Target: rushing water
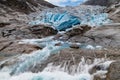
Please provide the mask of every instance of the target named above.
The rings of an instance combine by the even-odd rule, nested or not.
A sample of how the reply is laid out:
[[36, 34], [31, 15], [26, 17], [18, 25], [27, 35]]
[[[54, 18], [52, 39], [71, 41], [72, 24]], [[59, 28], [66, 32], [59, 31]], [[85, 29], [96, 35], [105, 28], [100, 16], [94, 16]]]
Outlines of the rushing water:
[[[51, 39], [54, 37], [49, 37], [47, 38], [40, 39], [24, 40], [20, 41], [20, 44], [33, 44], [43, 48], [42, 50], [38, 50], [31, 53], [32, 54], [23, 55], [18, 57], [19, 61], [16, 63], [12, 65], [3, 68], [0, 72], [0, 80], [93, 80], [94, 75], [101, 75], [99, 74], [105, 75], [103, 74], [107, 73], [107, 69], [111, 63], [113, 61], [110, 61], [106, 59], [102, 58], [103, 59], [95, 59], [94, 62], [92, 62], [86, 61], [83, 57], [80, 62], [80, 63], [76, 65], [71, 65], [70, 67], [69, 61], [57, 66], [54, 66], [51, 62], [42, 72], [34, 73], [29, 70], [32, 66], [32, 69], [37, 63], [41, 63], [45, 61], [51, 54], [55, 54], [59, 52], [58, 51], [62, 49], [69, 48], [69, 42], [55, 41]], [[101, 70], [99, 71], [94, 72], [96, 73], [90, 74], [89, 72], [95, 65], [103, 66]], [[56, 43], [61, 43], [61, 45], [59, 46], [55, 46]]]

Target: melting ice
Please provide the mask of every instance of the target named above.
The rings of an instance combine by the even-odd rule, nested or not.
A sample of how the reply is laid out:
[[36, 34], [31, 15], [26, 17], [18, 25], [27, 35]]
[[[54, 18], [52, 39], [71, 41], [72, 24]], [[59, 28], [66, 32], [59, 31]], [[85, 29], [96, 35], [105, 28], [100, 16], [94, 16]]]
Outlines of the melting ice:
[[69, 8], [65, 7], [67, 8], [58, 9], [60, 8], [51, 9], [53, 10], [48, 9], [45, 11], [40, 12], [39, 14], [38, 12], [36, 17], [35, 15], [35, 20], [32, 19], [29, 23], [32, 25], [36, 25], [41, 24], [47, 25], [45, 24], [49, 25], [55, 29], [59, 31], [64, 31], [69, 28], [73, 27], [75, 25], [81, 24], [85, 24], [89, 25], [93, 27], [94, 26], [98, 26], [108, 23], [112, 22], [109, 18], [108, 20], [108, 15], [107, 13], [103, 13], [104, 7], [96, 6], [79, 6], [81, 7]]
[[67, 13], [57, 13], [47, 12], [47, 13], [42, 16], [44, 16], [42, 20], [37, 20], [29, 23], [33, 25], [40, 24], [45, 24], [46, 23], [52, 26], [59, 31], [63, 30], [67, 30], [65, 29], [70, 28], [74, 25], [80, 24], [80, 22], [79, 18], [76, 17]]

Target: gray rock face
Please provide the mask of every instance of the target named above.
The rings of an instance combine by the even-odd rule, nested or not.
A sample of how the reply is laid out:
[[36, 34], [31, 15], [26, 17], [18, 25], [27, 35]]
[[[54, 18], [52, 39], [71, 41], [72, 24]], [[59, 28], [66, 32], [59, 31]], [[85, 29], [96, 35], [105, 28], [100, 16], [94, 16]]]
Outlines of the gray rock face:
[[118, 61], [113, 63], [112, 63], [108, 71], [107, 78], [106, 80], [120, 80], [120, 61]]
[[70, 38], [69, 41], [76, 42], [84, 43], [94, 45], [100, 45], [104, 47], [105, 47], [120, 48], [119, 45], [120, 47], [120, 37], [119, 39], [120, 33], [120, 29], [118, 24], [118, 26], [115, 25], [111, 26], [102, 26], [99, 28], [95, 28], [94, 30], [94, 28], [85, 33], [81, 38], [80, 35], [75, 36]]

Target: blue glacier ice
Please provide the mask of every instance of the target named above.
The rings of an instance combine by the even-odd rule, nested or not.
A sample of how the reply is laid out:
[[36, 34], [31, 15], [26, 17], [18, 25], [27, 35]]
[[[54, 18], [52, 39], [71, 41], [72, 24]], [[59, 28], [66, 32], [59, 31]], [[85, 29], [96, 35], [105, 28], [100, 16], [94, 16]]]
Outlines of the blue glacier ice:
[[108, 19], [108, 14], [106, 13], [100, 13], [96, 14], [94, 13], [88, 14], [90, 13], [84, 13], [84, 15], [81, 11], [81, 15], [80, 13], [79, 17], [73, 16], [75, 15], [70, 15], [70, 14], [66, 12], [62, 13], [56, 13], [48, 12], [46, 13], [45, 13], [40, 16], [42, 16], [41, 20], [40, 18], [34, 21], [31, 21], [30, 24], [33, 25], [44, 24], [45, 26], [45, 24], [49, 25], [53, 28], [59, 31], [64, 31], [69, 28], [71, 28], [76, 25], [82, 24], [86, 24], [92, 26], [90, 27], [96, 26], [98, 26], [108, 23], [112, 22], [110, 21], [112, 20]]
[[80, 19], [77, 17], [69, 14], [65, 12], [66, 13], [56, 13], [48, 12], [45, 14], [43, 14], [43, 18], [40, 20], [38, 20], [30, 22], [30, 24], [34, 25], [41, 24], [48, 24], [52, 26], [54, 26], [52, 27], [59, 31], [63, 31], [67, 29], [72, 27], [74, 25], [80, 24]]
[[102, 13], [98, 14], [94, 14], [90, 15], [91, 14], [85, 14], [85, 16], [80, 18], [83, 20], [81, 20], [81, 24], [86, 24], [92, 26], [98, 26], [108, 23], [113, 22], [109, 19], [108, 18], [108, 14], [106, 13]]

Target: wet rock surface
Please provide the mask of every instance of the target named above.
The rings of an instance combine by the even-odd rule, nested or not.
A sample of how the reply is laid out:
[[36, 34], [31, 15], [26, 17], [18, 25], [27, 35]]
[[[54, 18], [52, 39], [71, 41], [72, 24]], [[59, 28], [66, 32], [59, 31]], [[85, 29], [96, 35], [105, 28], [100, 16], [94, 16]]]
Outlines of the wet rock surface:
[[[107, 58], [111, 60], [119, 60], [120, 56], [120, 50], [111, 49], [105, 50], [90, 50], [86, 49], [88, 50], [75, 48], [69, 48], [71, 49], [66, 49], [62, 50], [56, 54], [52, 55], [49, 57], [48, 58], [45, 62], [44, 60], [44, 63], [40, 64], [38, 64], [32, 69], [31, 70], [31, 71], [36, 72], [42, 71], [49, 63], [52, 63], [57, 66], [66, 62], [68, 62], [71, 64], [69, 65], [74, 65], [78, 64], [81, 60], [82, 57], [84, 57], [86, 61], [90, 62], [94, 62], [92, 61], [96, 58]], [[93, 68], [90, 72], [91, 73], [95, 71], [93, 70], [99, 70], [100, 68], [96, 66], [96, 67]], [[100, 80], [102, 80], [101, 77]]]

